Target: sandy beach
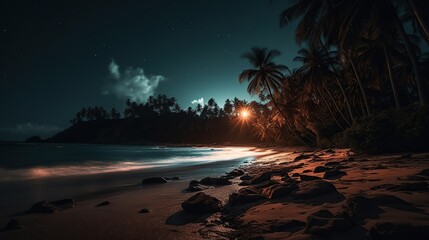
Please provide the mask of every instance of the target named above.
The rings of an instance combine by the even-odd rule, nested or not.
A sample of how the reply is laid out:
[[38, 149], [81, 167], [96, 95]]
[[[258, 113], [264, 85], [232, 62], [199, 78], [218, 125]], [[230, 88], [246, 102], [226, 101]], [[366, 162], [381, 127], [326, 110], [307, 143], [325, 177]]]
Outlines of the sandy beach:
[[[14, 226], [21, 229], [6, 229], [0, 232], [0, 239], [320, 239], [401, 239], [405, 236], [409, 236], [413, 239], [427, 239], [429, 227], [429, 195], [427, 183], [429, 179], [429, 153], [409, 154], [363, 155], [354, 154], [347, 149], [335, 149], [300, 152], [289, 149], [275, 149], [271, 154], [259, 157], [254, 162], [238, 167], [239, 171], [224, 175], [221, 179], [227, 179], [227, 182], [213, 184], [203, 180], [197, 186], [202, 187], [204, 193], [219, 200], [222, 206], [221, 211], [195, 213], [183, 210], [182, 203], [197, 193], [187, 191], [190, 179], [169, 180], [163, 184], [147, 184], [132, 190], [108, 194], [75, 202], [73, 208], [65, 208], [51, 214], [41, 213], [19, 213], [0, 217], [0, 225], [5, 227], [12, 218], [19, 221]], [[95, 207], [105, 201], [109, 201], [101, 206]]]

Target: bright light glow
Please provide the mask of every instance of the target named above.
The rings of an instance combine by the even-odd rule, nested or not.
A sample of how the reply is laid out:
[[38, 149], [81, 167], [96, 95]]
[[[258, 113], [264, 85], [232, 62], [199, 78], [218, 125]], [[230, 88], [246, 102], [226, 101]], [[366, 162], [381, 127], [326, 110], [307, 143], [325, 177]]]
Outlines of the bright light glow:
[[250, 114], [248, 110], [242, 110], [240, 115], [241, 115], [242, 118], [247, 119], [250, 115]]

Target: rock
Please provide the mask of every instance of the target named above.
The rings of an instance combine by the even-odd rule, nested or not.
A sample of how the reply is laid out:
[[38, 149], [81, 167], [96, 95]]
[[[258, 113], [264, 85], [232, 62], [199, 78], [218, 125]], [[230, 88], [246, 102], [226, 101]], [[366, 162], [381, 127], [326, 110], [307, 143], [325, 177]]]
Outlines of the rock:
[[381, 206], [390, 206], [394, 205], [399, 206], [397, 205], [407, 206], [411, 206], [413, 205], [395, 196], [391, 195], [383, 194], [379, 194], [381, 195], [377, 195], [369, 196], [369, 197], [374, 203], [375, 204]]
[[209, 177], [205, 177], [199, 182], [204, 185], [210, 185], [208, 186], [215, 185], [231, 185], [232, 183], [229, 179], [221, 177], [219, 178]]
[[338, 170], [329, 170], [325, 172], [323, 176], [323, 179], [336, 179], [340, 178], [345, 175], [347, 175], [346, 172]]
[[100, 203], [95, 206], [95, 207], [99, 207], [106, 206], [110, 205], [112, 203], [109, 201], [104, 201]]
[[348, 198], [345, 204], [345, 208], [349, 216], [353, 218], [364, 218], [362, 219], [369, 218], [374, 219], [378, 218], [380, 213], [385, 212], [377, 206], [374, 201], [366, 197], [360, 196], [353, 196], [349, 198]]
[[10, 220], [6, 226], [2, 229], [2, 231], [15, 230], [23, 229], [24, 227], [20, 221], [16, 219], [11, 219], [13, 220]]
[[331, 218], [335, 216], [328, 210], [323, 209], [321, 210], [320, 210], [312, 214], [311, 215], [324, 218]]
[[218, 212], [221, 211], [222, 205], [221, 201], [214, 197], [208, 195], [202, 192], [191, 197], [182, 203], [181, 205], [184, 211], [191, 213], [201, 214]]
[[240, 180], [245, 180], [243, 181], [248, 180], [249, 180], [253, 178], [252, 176], [248, 175], [244, 175], [240, 177]]
[[271, 176], [275, 173], [271, 172], [264, 172], [260, 174], [251, 180], [250, 184], [257, 184], [262, 183], [262, 182], [271, 180]]
[[384, 184], [376, 186], [369, 188], [372, 190], [385, 189], [391, 191], [428, 191], [428, 184], [425, 182], [415, 182], [413, 183], [403, 183], [399, 185], [389, 184]]
[[177, 181], [175, 180], [180, 180], [180, 178], [178, 177], [172, 177], [170, 178], [164, 178], [167, 180], [172, 180]]
[[316, 155], [313, 155], [309, 161], [312, 162], [316, 162], [323, 161], [323, 159]]
[[201, 185], [199, 181], [195, 180], [192, 180], [189, 184], [188, 189], [187, 187], [187, 191], [191, 192], [195, 192], [207, 189], [207, 187], [203, 185]]
[[28, 211], [28, 212], [33, 213], [54, 213], [59, 211], [59, 209], [47, 201], [42, 201], [35, 203]]
[[264, 188], [262, 194], [271, 199], [279, 198], [282, 197], [287, 196], [293, 191], [299, 188], [298, 187], [296, 184], [295, 184], [288, 183], [284, 184], [278, 184], [274, 185]]
[[429, 178], [429, 169], [425, 169], [423, 170], [416, 175], [428, 176]]
[[301, 154], [296, 157], [295, 158], [293, 161], [298, 161], [311, 158], [311, 157], [315, 155], [312, 154]]
[[301, 172], [304, 173], [308, 173], [312, 171], [308, 169], [307, 169]]
[[330, 154], [336, 153], [336, 151], [331, 149], [327, 149], [326, 151], [325, 149], [325, 153]]
[[148, 209], [144, 208], [142, 209], [137, 213], [141, 213], [141, 214], [145, 213], [149, 213], [151, 211]]
[[234, 177], [242, 176], [244, 173], [245, 172], [239, 169], [235, 169], [233, 170], [226, 175]]
[[320, 177], [308, 175], [304, 175], [302, 174], [298, 177], [300, 177], [301, 181], [311, 181], [315, 180], [320, 179]]
[[328, 167], [322, 166], [318, 166], [316, 167], [315, 167], [313, 171], [314, 173], [318, 173], [325, 172], [329, 170], [331, 170], [333, 169]]
[[165, 178], [159, 177], [150, 177], [152, 178], [147, 178], [143, 179], [142, 184], [145, 185], [156, 184], [160, 184], [167, 183], [167, 180]]
[[60, 200], [59, 200], [51, 202], [50, 203], [56, 207], [59, 208], [63, 209], [74, 208], [75, 204], [75, 201], [72, 199], [62, 199]]
[[299, 173], [296, 173], [292, 174], [292, 177], [299, 177], [301, 175]]
[[269, 227], [272, 232], [291, 232], [291, 233], [299, 231], [303, 229], [306, 225], [306, 223], [301, 221], [295, 220], [288, 220], [286, 221], [271, 223]]
[[243, 188], [238, 191], [238, 192], [230, 194], [228, 202], [230, 206], [233, 206], [239, 204], [246, 204], [261, 200], [266, 199], [266, 197], [258, 193], [255, 189], [251, 188]]
[[299, 190], [294, 193], [294, 197], [298, 199], [308, 199], [317, 197], [321, 195], [329, 194], [333, 194], [334, 193], [338, 194], [336, 187], [332, 184], [323, 180], [316, 180], [312, 181], [309, 181], [303, 182], [299, 184]]
[[339, 165], [341, 163], [337, 161], [331, 161], [333, 162], [329, 162], [325, 163], [325, 165], [326, 167]]
[[335, 216], [327, 210], [321, 210], [307, 217], [307, 223], [305, 228], [305, 232], [311, 234], [319, 236], [323, 236], [325, 237], [329, 235], [333, 232], [340, 232], [349, 230], [352, 226], [352, 222], [350, 218], [349, 218], [347, 214], [340, 214]]
[[268, 180], [270, 181], [266, 181], [258, 184], [252, 185], [256, 188], [261, 189], [277, 184], [279, 184], [279, 182], [272, 180]]
[[369, 239], [376, 240], [401, 240], [405, 239], [420, 240], [424, 240], [428, 239], [429, 233], [429, 226], [414, 226], [404, 223], [395, 223], [386, 222], [382, 223], [377, 223], [368, 231], [367, 235]]

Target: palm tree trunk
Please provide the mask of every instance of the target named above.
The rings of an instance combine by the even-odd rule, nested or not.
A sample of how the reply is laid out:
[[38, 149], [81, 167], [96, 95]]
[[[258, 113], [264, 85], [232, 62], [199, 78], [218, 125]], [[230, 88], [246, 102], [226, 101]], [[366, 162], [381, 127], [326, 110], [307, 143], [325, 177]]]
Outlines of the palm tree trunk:
[[289, 125], [289, 121], [288, 120], [284, 114], [278, 106], [275, 100], [270, 87], [269, 88], [269, 84], [265, 81], [266, 86], [269, 92], [269, 94], [274, 105], [286, 122], [286, 125], [288, 128], [296, 138], [306, 146], [311, 147], [308, 143], [307, 143], [293, 130], [292, 126]]
[[325, 90], [328, 94], [328, 95], [334, 104], [335, 107], [342, 117], [344, 121], [345, 121], [347, 125], [351, 126], [351, 124], [347, 119], [343, 112], [339, 107], [336, 101], [333, 97], [331, 93], [327, 87], [326, 87], [324, 83], [323, 86]]
[[[340, 81], [339, 80], [339, 75], [333, 63], [331, 62], [330, 64], [336, 76], [335, 78], [338, 85], [345, 100], [346, 104], [351, 120], [353, 121], [354, 119], [352, 112], [352, 110], [348, 99], [344, 89]], [[322, 46], [322, 47], [327, 55], [329, 54], [328, 50], [321, 39], [319, 39]]]
[[429, 27], [424, 19], [424, 18], [418, 8], [414, 0], [408, 0], [409, 4], [412, 9], [414, 14], [418, 21], [426, 36], [424, 37], [428, 40], [426, 41], [429, 41]]
[[351, 65], [357, 81], [364, 101], [364, 106], [365, 104], [366, 111], [368, 115], [370, 114], [370, 110], [369, 105], [367, 99], [366, 93], [364, 88], [360, 77], [356, 67], [351, 57], [349, 56], [347, 56], [347, 58], [349, 61]]
[[344, 130], [344, 129], [337, 119], [335, 115], [331, 109], [328, 102], [319, 89], [317, 89], [320, 96], [325, 103], [328, 109], [328, 110], [336, 123], [338, 127], [342, 130]]
[[399, 100], [396, 86], [396, 82], [394, 81], [392, 72], [390, 60], [387, 53], [387, 49], [384, 43], [382, 43], [384, 53], [386, 62], [386, 66], [388, 71], [388, 74], [390, 79], [392, 90], [394, 96], [395, 102], [397, 108], [400, 108], [400, 104]]
[[424, 83], [419, 65], [415, 51], [414, 51], [409, 38], [408, 37], [403, 25], [397, 14], [396, 16], [396, 9], [394, 9], [395, 11], [395, 16], [396, 26], [399, 34], [403, 40], [405, 45], [406, 50], [408, 54], [414, 71], [415, 77], [416, 82], [421, 105], [423, 106], [427, 104], [426, 97], [426, 93], [424, 87]]

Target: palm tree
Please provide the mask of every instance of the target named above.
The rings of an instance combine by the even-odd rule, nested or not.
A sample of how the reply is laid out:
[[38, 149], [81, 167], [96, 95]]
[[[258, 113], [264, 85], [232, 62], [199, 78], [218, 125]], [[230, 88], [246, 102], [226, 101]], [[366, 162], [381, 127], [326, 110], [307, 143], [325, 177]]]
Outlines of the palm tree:
[[299, 135], [288, 120], [276, 101], [274, 93], [280, 91], [284, 77], [283, 71], [289, 70], [286, 66], [277, 64], [273, 62], [273, 59], [281, 54], [279, 50], [269, 50], [266, 48], [253, 47], [250, 52], [243, 54], [242, 57], [248, 59], [253, 68], [244, 70], [239, 76], [240, 84], [247, 80], [249, 83], [247, 90], [249, 94], [254, 95], [264, 92], [268, 92], [269, 95], [274, 106], [286, 122], [286, 124], [291, 133], [299, 140], [306, 145], [308, 145]]
[[417, 59], [417, 55], [407, 34], [398, 14], [398, 10], [392, 2], [393, 0], [342, 0], [337, 10], [344, 13], [341, 19], [341, 26], [338, 35], [338, 48], [343, 49], [345, 44], [357, 35], [363, 35], [370, 27], [375, 28], [383, 35], [385, 34], [390, 35], [393, 33], [397, 33], [403, 41], [406, 51], [410, 59], [411, 64], [413, 68], [421, 105], [426, 105], [426, 93], [424, 89], [424, 82], [420, 67]]
[[[287, 9], [283, 11], [280, 17], [280, 26], [283, 27], [295, 20], [300, 19], [295, 32], [295, 40], [300, 44], [305, 41], [309, 41], [310, 45], [315, 46], [320, 44], [327, 55], [329, 51], [321, 39], [325, 38], [329, 44], [336, 42], [335, 37], [335, 33], [338, 32], [338, 24], [339, 14], [334, 10], [342, 0], [326, 0], [322, 1], [318, 0], [296, 0], [294, 4]], [[335, 80], [340, 90], [345, 102], [351, 120], [354, 119], [350, 103], [348, 97], [344, 88], [340, 81], [340, 77], [333, 63], [330, 65], [336, 76]]]
[[398, 6], [403, 6], [405, 10], [405, 14], [404, 19], [411, 21], [415, 31], [418, 30], [421, 34], [425, 40], [429, 42], [429, 25], [428, 21], [429, 9], [429, 1], [425, 0], [394, 0]]
[[[306, 92], [310, 94], [314, 93], [323, 99], [327, 106], [329, 111], [333, 113], [322, 92], [326, 92], [343, 119], [346, 124], [350, 126], [351, 124], [347, 119], [338, 105], [336, 101], [333, 97], [330, 90], [327, 86], [326, 79], [335, 79], [334, 73], [328, 67], [336, 62], [335, 61], [332, 56], [332, 52], [325, 53], [319, 48], [313, 46], [309, 46], [311, 47], [308, 49], [303, 48], [298, 51], [298, 56], [294, 58], [294, 61], [298, 61], [302, 63], [302, 66], [296, 71], [300, 73], [302, 82], [304, 84]], [[332, 116], [336, 119], [335, 115]]]

